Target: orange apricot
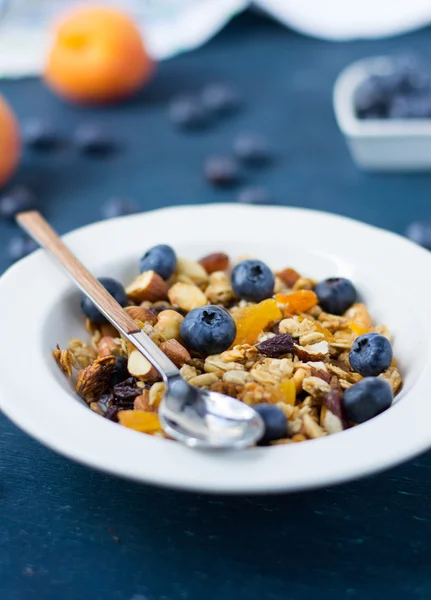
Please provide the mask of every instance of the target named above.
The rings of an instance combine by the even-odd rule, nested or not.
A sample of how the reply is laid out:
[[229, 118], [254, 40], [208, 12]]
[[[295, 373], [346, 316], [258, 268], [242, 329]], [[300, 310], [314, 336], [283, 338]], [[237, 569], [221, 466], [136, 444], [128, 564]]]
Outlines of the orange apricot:
[[49, 52], [44, 74], [45, 81], [55, 92], [69, 100], [81, 103], [103, 103], [112, 102], [129, 96], [138, 90], [150, 77], [154, 68], [154, 63], [147, 53], [138, 29], [130, 17], [118, 10], [100, 6], [78, 8], [66, 13], [54, 32], [54, 40]]
[[21, 147], [18, 123], [16, 118], [10, 107], [4, 98], [0, 94], [0, 188], [10, 178], [16, 169], [19, 161]]

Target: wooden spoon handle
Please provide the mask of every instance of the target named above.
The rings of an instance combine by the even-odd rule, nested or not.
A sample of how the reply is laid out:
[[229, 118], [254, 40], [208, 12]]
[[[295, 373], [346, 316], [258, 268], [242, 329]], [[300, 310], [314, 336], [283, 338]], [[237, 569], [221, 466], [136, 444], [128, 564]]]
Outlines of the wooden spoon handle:
[[139, 326], [131, 317], [90, 272], [85, 268], [71, 251], [67, 247], [56, 233], [38, 211], [30, 211], [19, 214], [16, 219], [20, 226], [41, 246], [54, 256], [84, 293], [90, 298], [113, 325], [123, 333], [128, 334], [139, 332]]

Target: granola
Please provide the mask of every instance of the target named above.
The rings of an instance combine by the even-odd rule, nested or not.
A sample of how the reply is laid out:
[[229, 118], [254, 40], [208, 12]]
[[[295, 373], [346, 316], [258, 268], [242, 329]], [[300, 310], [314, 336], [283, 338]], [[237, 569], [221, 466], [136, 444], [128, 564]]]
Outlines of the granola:
[[[233, 282], [231, 266], [241, 264], [232, 260], [223, 252], [215, 252], [197, 262], [178, 257], [175, 271], [165, 279], [156, 271], [144, 271], [126, 287], [128, 303], [127, 310], [141, 328], [180, 369], [181, 375], [192, 385], [229, 395], [257, 408], [270, 405], [285, 419], [284, 433], [268, 439], [271, 444], [288, 444], [324, 437], [344, 430], [362, 421], [349, 418], [345, 397], [355, 401], [354, 387], [364, 380], [364, 375], [352, 368], [349, 357], [357, 346], [356, 339], [378, 334], [390, 342], [392, 337], [387, 325], [374, 324], [365, 304], [355, 301], [333, 315], [328, 309], [328, 303], [319, 292], [321, 284], [289, 267], [273, 273], [272, 294], [253, 299], [248, 293], [240, 294]], [[72, 339], [65, 350], [57, 346], [53, 352], [54, 359], [68, 378], [76, 377], [76, 391], [95, 413], [147, 434], [165, 437], [156, 414], [166, 388], [154, 368], [109, 324], [85, 318], [85, 327], [90, 335], [88, 340]], [[182, 326], [191, 311], [215, 307], [221, 307], [235, 325], [232, 339], [220, 352], [199, 352], [184, 338]], [[395, 360], [391, 360], [374, 376], [396, 396], [402, 387], [402, 377]]]

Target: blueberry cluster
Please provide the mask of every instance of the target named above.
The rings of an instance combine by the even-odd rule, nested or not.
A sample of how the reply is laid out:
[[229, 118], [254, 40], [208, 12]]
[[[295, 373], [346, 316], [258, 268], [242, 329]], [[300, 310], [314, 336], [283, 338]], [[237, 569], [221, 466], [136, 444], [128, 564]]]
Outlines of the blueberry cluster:
[[372, 75], [361, 84], [356, 91], [354, 100], [357, 116], [362, 119], [398, 119], [431, 118], [431, 72], [422, 65], [420, 61], [411, 57], [394, 59], [391, 71], [384, 74]]

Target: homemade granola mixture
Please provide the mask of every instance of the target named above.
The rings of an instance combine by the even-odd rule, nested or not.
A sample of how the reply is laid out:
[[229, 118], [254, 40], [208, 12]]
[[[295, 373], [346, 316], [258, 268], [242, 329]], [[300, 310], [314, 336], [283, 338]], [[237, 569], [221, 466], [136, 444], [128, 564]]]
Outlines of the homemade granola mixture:
[[[226, 254], [219, 252], [202, 258], [199, 262], [177, 257], [173, 249], [167, 246], [157, 246], [146, 253], [141, 260], [141, 274], [124, 289], [116, 282], [105, 285], [117, 300], [123, 293], [125, 308], [138, 324], [180, 369], [183, 377], [192, 385], [225, 393], [257, 408], [264, 419], [266, 430], [263, 443], [286, 444], [322, 437], [342, 430], [369, 419], [389, 407], [402, 385], [402, 378], [392, 355], [391, 334], [385, 325], [374, 323], [364, 304], [357, 301], [355, 287], [347, 279], [333, 278], [319, 283], [288, 268], [274, 274], [259, 260], [242, 259], [234, 265]], [[144, 357], [119, 335], [115, 328], [104, 320], [87, 299], [80, 303], [86, 317], [87, 340], [72, 339], [64, 351], [57, 346], [53, 354], [62, 371], [76, 382], [76, 391], [94, 412], [130, 428], [156, 436], [167, 437], [162, 430], [157, 414], [165, 390], [160, 376]], [[213, 329], [218, 327], [217, 334], [211, 337]]]

